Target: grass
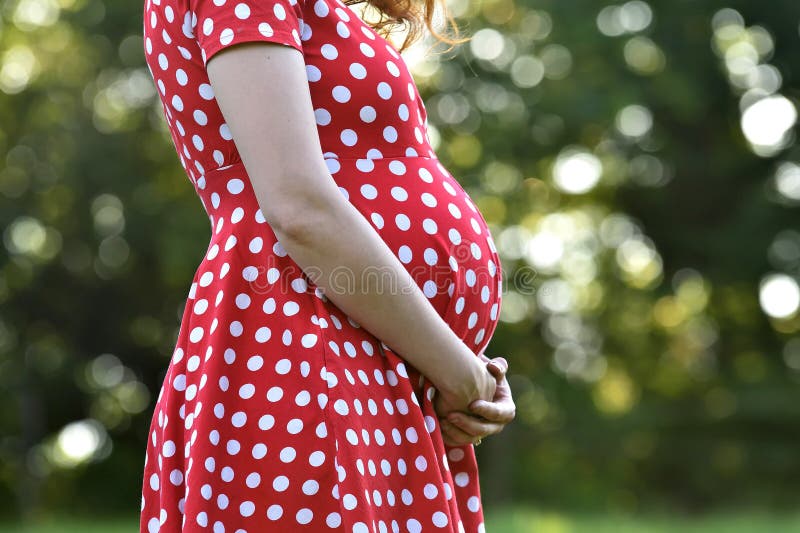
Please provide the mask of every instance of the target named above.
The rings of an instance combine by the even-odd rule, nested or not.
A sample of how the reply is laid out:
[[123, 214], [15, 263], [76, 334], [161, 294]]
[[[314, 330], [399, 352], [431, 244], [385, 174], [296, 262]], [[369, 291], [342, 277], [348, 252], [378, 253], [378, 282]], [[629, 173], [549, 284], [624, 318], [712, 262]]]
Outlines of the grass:
[[771, 514], [767, 512], [749, 511], [718, 512], [697, 517], [658, 515], [616, 515], [568, 513], [541, 511], [523, 508], [516, 508], [487, 514], [487, 533], [744, 533], [783, 533], [800, 532], [800, 514]]
[[[504, 510], [496, 510], [487, 514], [486, 533], [685, 533], [783, 533], [800, 532], [800, 514], [771, 514], [767, 512], [745, 511], [721, 512], [694, 518], [659, 515], [631, 516], [592, 514], [578, 514], [536, 510], [518, 507]], [[138, 533], [138, 520], [134, 517], [128, 519], [102, 520], [53, 518], [36, 525], [0, 524], [0, 533]]]

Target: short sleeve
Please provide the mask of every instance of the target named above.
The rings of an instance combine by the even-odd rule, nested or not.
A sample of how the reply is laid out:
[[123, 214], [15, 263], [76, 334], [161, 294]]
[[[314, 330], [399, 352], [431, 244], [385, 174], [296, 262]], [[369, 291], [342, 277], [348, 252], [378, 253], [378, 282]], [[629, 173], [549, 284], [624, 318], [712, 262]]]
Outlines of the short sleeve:
[[253, 41], [265, 41], [283, 44], [303, 51], [301, 38], [303, 22], [302, 0], [189, 0], [189, 8], [196, 18], [195, 38], [201, 50], [204, 66], [214, 54], [221, 50], [239, 43]]

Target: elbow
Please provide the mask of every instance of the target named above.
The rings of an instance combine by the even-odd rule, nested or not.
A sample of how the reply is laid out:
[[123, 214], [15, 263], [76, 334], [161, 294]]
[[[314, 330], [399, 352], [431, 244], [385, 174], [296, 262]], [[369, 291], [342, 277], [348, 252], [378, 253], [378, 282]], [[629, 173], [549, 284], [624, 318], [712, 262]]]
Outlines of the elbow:
[[255, 182], [255, 191], [264, 217], [279, 239], [296, 241], [300, 243], [307, 243], [313, 238], [318, 238], [320, 232], [330, 227], [331, 221], [337, 219], [337, 211], [346, 201], [332, 180], [328, 183], [319, 179], [321, 173], [299, 172], [290, 177], [273, 177], [269, 180]]
[[308, 243], [314, 234], [312, 225], [304, 214], [306, 209], [300, 208], [293, 211], [288, 209], [280, 214], [275, 213], [267, 220], [279, 240], [283, 242], [291, 241], [301, 243]]
[[306, 245], [313, 245], [313, 239], [318, 238], [322, 228], [328, 227], [333, 216], [329, 206], [324, 205], [319, 199], [309, 198], [304, 195], [297, 195], [290, 201], [282, 202], [281, 206], [270, 210], [270, 215], [265, 214], [265, 218], [272, 228], [278, 239], [284, 242], [290, 242]]

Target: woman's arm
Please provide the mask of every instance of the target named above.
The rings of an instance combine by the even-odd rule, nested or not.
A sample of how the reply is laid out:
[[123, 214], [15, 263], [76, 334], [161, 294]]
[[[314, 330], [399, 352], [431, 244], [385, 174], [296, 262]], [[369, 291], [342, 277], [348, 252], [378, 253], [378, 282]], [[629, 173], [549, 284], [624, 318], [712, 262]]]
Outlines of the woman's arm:
[[[465, 411], [471, 401], [479, 398], [490, 401], [494, 395], [496, 382], [484, 364], [441, 318], [403, 265], [360, 212], [344, 197], [326, 167], [318, 135], [303, 57], [300, 51], [287, 46], [258, 42], [233, 46], [213, 56], [206, 66], [213, 90], [251, 181], [263, 214], [291, 258], [306, 272], [313, 271], [312, 279], [333, 303], [409, 362], [432, 382], [438, 390]], [[350, 291], [336, 290], [336, 276], [343, 268], [347, 271]]]

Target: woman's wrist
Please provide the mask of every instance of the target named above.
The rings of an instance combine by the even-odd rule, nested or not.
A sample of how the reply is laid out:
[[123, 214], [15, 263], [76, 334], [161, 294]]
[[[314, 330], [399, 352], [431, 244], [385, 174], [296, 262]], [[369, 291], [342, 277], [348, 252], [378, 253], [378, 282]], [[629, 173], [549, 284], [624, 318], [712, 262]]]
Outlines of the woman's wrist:
[[466, 354], [462, 363], [458, 364], [444, 372], [439, 380], [431, 379], [438, 390], [446, 395], [459, 398], [466, 404], [480, 397], [487, 379], [491, 377], [485, 364], [470, 351], [465, 345]]

